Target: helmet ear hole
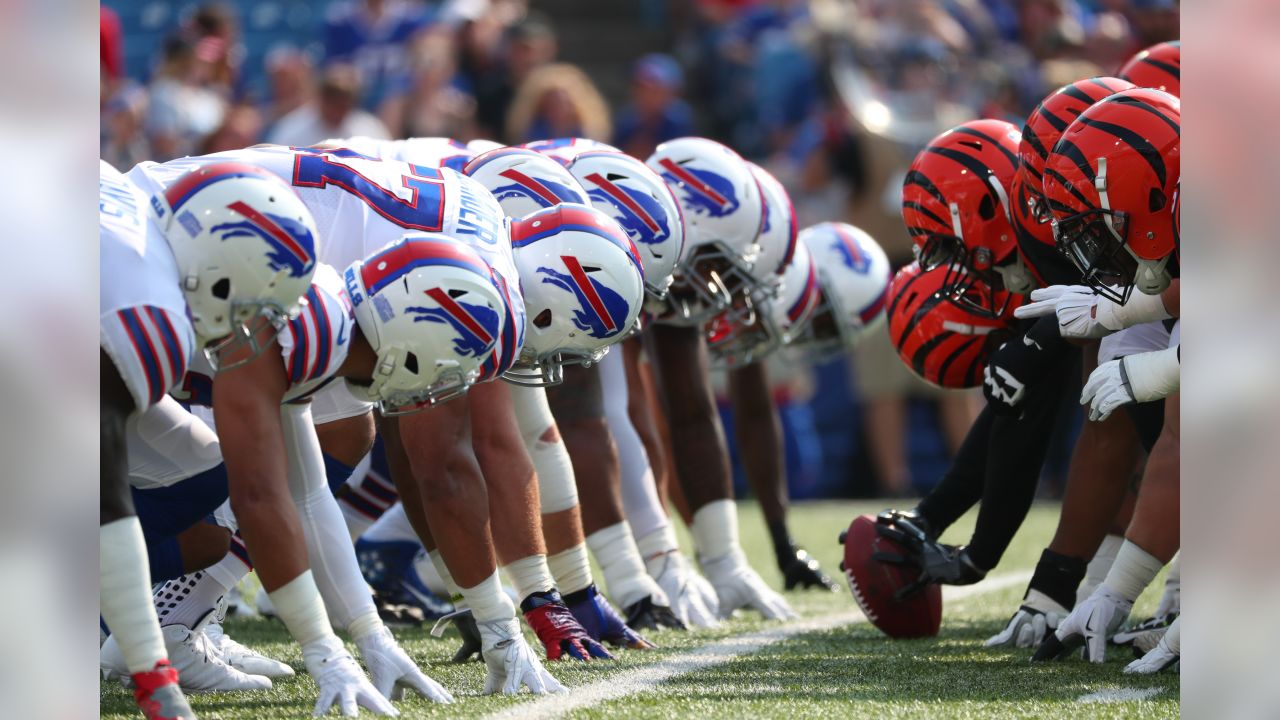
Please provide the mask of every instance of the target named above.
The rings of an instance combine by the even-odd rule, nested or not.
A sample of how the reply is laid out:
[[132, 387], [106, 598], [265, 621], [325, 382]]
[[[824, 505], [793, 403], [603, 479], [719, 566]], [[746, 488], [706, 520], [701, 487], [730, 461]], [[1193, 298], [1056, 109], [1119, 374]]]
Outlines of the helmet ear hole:
[[229, 278], [221, 278], [212, 285], [211, 290], [212, 295], [220, 300], [224, 300], [228, 299], [230, 295], [231, 285]]
[[419, 374], [419, 365], [416, 353], [410, 352], [406, 354], [404, 361], [404, 368], [415, 375]]
[[1149, 212], [1157, 212], [1163, 209], [1167, 203], [1167, 198], [1161, 189], [1157, 187], [1153, 187], [1150, 191], [1149, 196]]
[[533, 321], [534, 326], [540, 329], [546, 329], [552, 323], [552, 314], [550, 309], [545, 309], [535, 317]]
[[994, 218], [995, 214], [995, 203], [990, 195], [985, 195], [979, 206], [979, 215], [984, 220], [990, 220]]

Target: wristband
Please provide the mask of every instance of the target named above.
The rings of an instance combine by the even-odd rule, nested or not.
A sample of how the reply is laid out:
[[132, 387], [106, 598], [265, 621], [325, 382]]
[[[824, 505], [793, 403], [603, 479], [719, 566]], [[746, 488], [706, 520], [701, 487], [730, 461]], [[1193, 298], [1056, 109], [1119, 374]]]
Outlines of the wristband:
[[1136, 402], [1145, 402], [1162, 399], [1179, 391], [1180, 381], [1179, 345], [1164, 350], [1141, 353], [1124, 357], [1121, 361], [1122, 367], [1126, 372], [1129, 388]]
[[1123, 306], [1100, 296], [1095, 304], [1095, 319], [1098, 324], [1113, 332], [1147, 322], [1152, 322], [1171, 318], [1160, 295], [1147, 295], [1139, 292], [1132, 293]]
[[694, 513], [691, 529], [699, 556], [703, 561], [716, 559], [724, 556], [739, 546], [736, 504], [732, 499], [712, 501]]
[[1103, 584], [1127, 600], [1133, 602], [1151, 582], [1165, 564], [1129, 540], [1126, 540], [1117, 553], [1116, 559]]

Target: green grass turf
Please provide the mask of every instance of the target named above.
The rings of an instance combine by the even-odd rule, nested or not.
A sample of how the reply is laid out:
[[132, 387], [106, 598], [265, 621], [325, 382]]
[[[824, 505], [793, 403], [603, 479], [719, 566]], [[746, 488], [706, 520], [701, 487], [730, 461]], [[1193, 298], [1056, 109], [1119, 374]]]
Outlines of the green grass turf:
[[[1034, 717], [1115, 718], [1177, 717], [1179, 676], [1134, 677], [1120, 674], [1130, 655], [1114, 648], [1105, 665], [1093, 666], [1076, 659], [1045, 665], [1028, 664], [1029, 651], [986, 650], [981, 641], [998, 631], [1017, 605], [1024, 588], [1019, 585], [946, 604], [941, 636], [929, 640], [890, 641], [866, 622], [832, 630], [803, 634], [717, 666], [675, 678], [640, 694], [570, 712], [569, 717], [646, 718], [698, 717], [703, 718], [777, 717], [960, 718]], [[310, 716], [316, 688], [302, 669], [301, 655], [278, 622], [231, 619], [226, 626], [232, 637], [293, 665], [300, 675], [277, 683], [270, 692], [195, 695], [191, 702], [203, 720], [264, 720]], [[415, 698], [397, 704], [404, 718], [481, 716], [531, 699], [527, 693], [517, 698], [480, 696], [484, 668], [475, 662], [461, 667], [447, 662], [458, 642], [452, 632], [437, 640], [420, 630], [397, 631], [401, 644], [428, 674], [446, 686], [459, 702], [443, 707]], [[767, 627], [755, 614], [743, 613], [717, 630], [650, 633], [661, 650], [645, 653], [624, 650], [616, 663], [554, 663], [550, 670], [569, 688], [600, 681], [712, 641]], [[798, 540], [834, 575], [841, 552], [835, 536], [856, 514], [877, 512], [884, 503], [822, 502], [794, 506], [791, 523]], [[1037, 505], [994, 574], [1031, 570], [1056, 526], [1057, 506]], [[743, 544], [756, 569], [775, 587], [781, 586], [762, 518], [753, 503], [740, 504]], [[794, 607], [808, 618], [856, 608], [841, 579], [842, 590], [838, 593], [811, 591], [787, 594]], [[102, 718], [137, 718], [128, 693], [116, 685], [103, 683], [101, 695]], [[1159, 688], [1160, 692], [1148, 700], [1107, 703], [1080, 703], [1080, 695], [1118, 688]], [[1157, 583], [1138, 601], [1134, 616], [1145, 617], [1153, 610], [1163, 586]], [[961, 542], [971, 531], [974, 513], [967, 515], [943, 539]]]

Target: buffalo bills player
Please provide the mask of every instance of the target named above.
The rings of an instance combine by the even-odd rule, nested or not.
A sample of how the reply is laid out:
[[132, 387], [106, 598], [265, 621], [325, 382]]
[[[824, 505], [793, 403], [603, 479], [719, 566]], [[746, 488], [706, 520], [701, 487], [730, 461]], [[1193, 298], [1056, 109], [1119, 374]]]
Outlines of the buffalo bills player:
[[126, 489], [125, 425], [161, 400], [183, 376], [196, 346], [225, 370], [252, 360], [271, 340], [285, 318], [297, 313], [299, 299], [315, 269], [316, 235], [312, 218], [295, 194], [274, 178], [251, 167], [221, 164], [185, 175], [167, 191], [150, 196], [104, 162], [100, 164], [101, 315], [102, 508], [100, 538], [102, 613], [107, 624], [119, 636], [125, 670], [136, 687], [135, 700], [147, 718], [195, 718], [177, 685], [178, 677], [168, 661], [152, 605], [144, 599], [148, 584], [142, 534]]

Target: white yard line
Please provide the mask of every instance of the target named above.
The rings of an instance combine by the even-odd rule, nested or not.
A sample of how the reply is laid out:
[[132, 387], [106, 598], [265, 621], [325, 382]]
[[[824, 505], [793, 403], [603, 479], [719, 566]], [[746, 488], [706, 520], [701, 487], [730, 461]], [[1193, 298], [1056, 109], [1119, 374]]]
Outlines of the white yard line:
[[1152, 687], [1146, 688], [1120, 688], [1106, 689], [1083, 695], [1077, 698], [1075, 702], [1088, 703], [1109, 703], [1138, 701], [1150, 698], [1163, 692], [1164, 688]]
[[[630, 669], [625, 674], [574, 688], [567, 693], [541, 697], [487, 716], [495, 720], [502, 718], [529, 720], [560, 717], [566, 713], [630, 695], [648, 691], [663, 682], [758, 651], [767, 646], [807, 633], [827, 630], [867, 620], [851, 601], [851, 610], [821, 617], [792, 622], [763, 630], [723, 639], [664, 659], [651, 665]], [[973, 586], [943, 588], [945, 601], [956, 601], [1022, 584], [1030, 579], [1031, 571], [997, 575]]]

